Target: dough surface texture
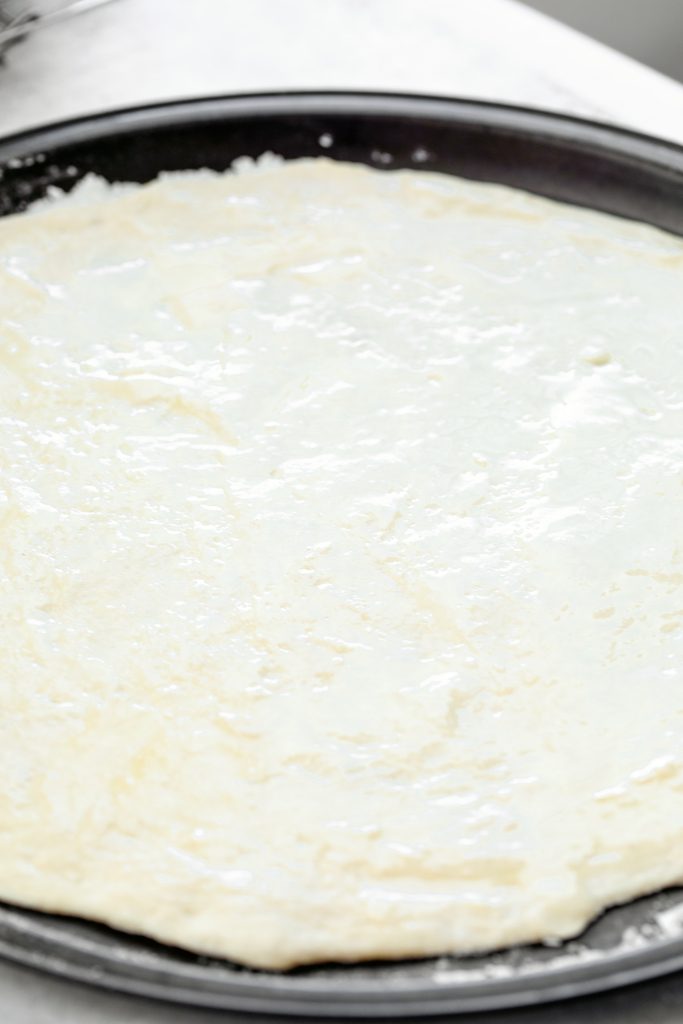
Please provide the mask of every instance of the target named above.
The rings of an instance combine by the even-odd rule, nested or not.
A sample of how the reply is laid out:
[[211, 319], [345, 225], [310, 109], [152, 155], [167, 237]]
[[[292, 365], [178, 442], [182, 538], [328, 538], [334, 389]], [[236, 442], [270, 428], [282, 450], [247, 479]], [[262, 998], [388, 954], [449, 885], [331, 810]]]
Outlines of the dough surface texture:
[[195, 950], [270, 969], [321, 961], [466, 952], [576, 934], [603, 907], [683, 879], [683, 241], [652, 229], [501, 188], [418, 171], [382, 172], [320, 159], [282, 164], [268, 158], [233, 172], [173, 174], [147, 186], [113, 188], [87, 180], [70, 196], [0, 221], [0, 899], [41, 909], [80, 915]]

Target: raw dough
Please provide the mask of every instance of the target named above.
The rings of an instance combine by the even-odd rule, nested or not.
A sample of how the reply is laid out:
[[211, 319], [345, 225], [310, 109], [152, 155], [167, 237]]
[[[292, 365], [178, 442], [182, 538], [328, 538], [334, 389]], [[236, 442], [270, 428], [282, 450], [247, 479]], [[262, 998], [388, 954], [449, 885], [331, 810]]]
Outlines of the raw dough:
[[17, 903], [90, 917], [186, 947], [273, 969], [307, 962], [480, 950], [576, 933], [604, 906], [683, 879], [683, 242], [661, 232], [503, 189], [420, 172], [387, 173], [323, 161], [265, 162], [237, 173], [172, 175], [143, 188], [113, 189], [88, 181], [71, 198], [0, 222], [0, 645], [0, 897]]

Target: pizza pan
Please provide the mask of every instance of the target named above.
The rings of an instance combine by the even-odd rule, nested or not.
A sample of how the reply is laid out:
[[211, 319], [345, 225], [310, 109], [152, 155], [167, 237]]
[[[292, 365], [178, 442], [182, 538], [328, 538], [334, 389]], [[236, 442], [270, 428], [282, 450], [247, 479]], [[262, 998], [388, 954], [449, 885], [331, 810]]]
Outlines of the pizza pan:
[[[319, 155], [365, 163], [388, 170], [399, 167], [423, 168], [512, 185], [568, 202], [641, 220], [683, 235], [683, 148], [609, 126], [533, 110], [456, 99], [364, 93], [282, 93], [197, 99], [106, 113], [33, 130], [0, 141], [0, 213], [18, 212], [53, 186], [67, 188], [89, 171], [113, 181], [146, 181], [165, 170], [210, 167], [223, 170], [237, 157], [271, 151], [289, 158]], [[613, 988], [683, 969], [683, 888], [656, 894], [608, 911], [575, 940], [557, 945], [520, 947], [487, 956], [322, 966], [281, 973], [249, 970], [226, 961], [203, 958], [92, 923], [0, 905], [0, 954], [34, 967], [113, 989], [198, 1006], [312, 1017], [396, 1017], [463, 1013], [535, 1004]]]

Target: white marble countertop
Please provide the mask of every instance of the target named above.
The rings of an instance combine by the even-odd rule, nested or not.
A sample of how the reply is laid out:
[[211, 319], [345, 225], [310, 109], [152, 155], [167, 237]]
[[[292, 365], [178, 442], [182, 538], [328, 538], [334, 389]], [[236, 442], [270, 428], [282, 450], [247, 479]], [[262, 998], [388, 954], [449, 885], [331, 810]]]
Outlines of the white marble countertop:
[[[298, 88], [363, 89], [460, 95], [548, 108], [613, 122], [683, 143], [683, 87], [511, 0], [193, 0], [117, 0], [111, 4], [38, 33], [10, 50], [0, 71], [0, 134], [97, 110], [193, 95]], [[55, 979], [0, 962], [0, 1007], [3, 1024], [209, 1024], [226, 1016], [167, 1007], [145, 1000], [128, 999]], [[581, 1002], [583, 1024], [679, 1024], [683, 1019], [683, 980], [675, 979]], [[562, 1004], [545, 1010], [480, 1017], [478, 1023], [574, 1024], [577, 1004]]]
[[511, 0], [192, 0], [117, 0], [111, 4], [38, 33], [8, 53], [6, 67], [0, 71], [0, 134], [95, 110], [193, 95], [295, 88], [350, 88], [455, 94], [549, 108], [615, 122], [683, 142], [683, 86]]

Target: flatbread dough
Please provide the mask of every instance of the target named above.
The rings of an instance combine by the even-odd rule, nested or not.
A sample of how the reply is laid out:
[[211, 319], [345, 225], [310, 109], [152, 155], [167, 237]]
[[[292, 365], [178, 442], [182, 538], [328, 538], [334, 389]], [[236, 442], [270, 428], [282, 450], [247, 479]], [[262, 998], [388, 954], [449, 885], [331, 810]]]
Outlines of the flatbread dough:
[[683, 362], [681, 358], [683, 242], [651, 229], [497, 187], [414, 171], [387, 173], [320, 160], [281, 164], [271, 159], [230, 174], [173, 174], [145, 187], [114, 189], [88, 181], [69, 199], [0, 222], [0, 645], [0, 898], [20, 904], [86, 916], [192, 949], [271, 969], [319, 961], [481, 950], [577, 933], [602, 907], [683, 879]]

